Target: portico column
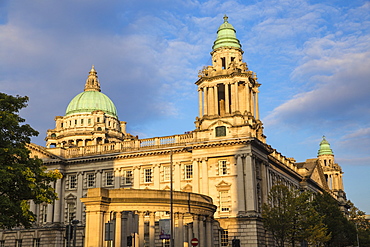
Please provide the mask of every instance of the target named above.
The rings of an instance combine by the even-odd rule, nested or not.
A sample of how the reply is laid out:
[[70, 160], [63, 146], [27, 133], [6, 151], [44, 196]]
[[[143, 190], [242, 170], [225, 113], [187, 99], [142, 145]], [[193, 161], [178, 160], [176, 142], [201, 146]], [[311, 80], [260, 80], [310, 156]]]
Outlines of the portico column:
[[183, 222], [184, 218], [184, 214], [180, 213], [178, 215], [178, 233], [177, 237], [179, 240], [179, 245], [177, 246], [182, 247], [184, 246], [184, 227]]
[[150, 247], [155, 247], [155, 212], [150, 212], [149, 217], [149, 241]]
[[198, 215], [194, 215], [193, 218], [193, 234], [194, 238], [200, 239], [199, 238], [199, 217]]
[[199, 243], [199, 247], [205, 247], [206, 245], [205, 226], [204, 228], [204, 216], [199, 216], [199, 239], [198, 237]]
[[127, 245], [127, 236], [131, 234], [132, 233], [128, 231], [128, 213], [126, 212], [122, 212], [122, 223], [121, 238], [121, 242], [122, 246], [126, 247]]
[[[108, 246], [107, 246], [109, 241], [105, 241], [106, 236], [105, 233], [106, 233], [105, 230], [105, 224], [109, 222], [110, 220], [110, 212], [104, 212], [103, 218], [104, 217], [102, 228], [103, 233], [102, 236], [103, 234], [102, 242], [103, 242], [101, 246], [105, 246], [110, 247]], [[95, 234], [93, 231], [91, 234]], [[94, 224], [91, 222], [90, 222], [90, 223]]]
[[145, 213], [144, 212], [140, 212], [138, 213], [139, 217], [139, 225], [138, 229], [139, 239], [139, 247], [144, 247], [144, 238], [145, 234], [144, 229], [144, 217]]
[[122, 227], [122, 216], [121, 212], [116, 212], [115, 229], [115, 242], [114, 246], [117, 247], [121, 247], [122, 230], [121, 225]]
[[58, 196], [58, 199], [54, 201], [55, 206], [54, 207], [54, 222], [61, 222], [61, 202], [63, 195], [62, 196], [61, 183], [61, 179], [58, 179], [56, 182], [55, 190]]
[[189, 247], [192, 246], [191, 243], [191, 241], [193, 237], [193, 224], [195, 223], [191, 224], [189, 222], [188, 227], [188, 245]]
[[211, 247], [213, 246], [212, 239], [213, 241], [212, 232], [213, 234], [212, 227], [212, 220], [211, 216], [207, 216], [206, 219], [206, 245], [207, 247]]

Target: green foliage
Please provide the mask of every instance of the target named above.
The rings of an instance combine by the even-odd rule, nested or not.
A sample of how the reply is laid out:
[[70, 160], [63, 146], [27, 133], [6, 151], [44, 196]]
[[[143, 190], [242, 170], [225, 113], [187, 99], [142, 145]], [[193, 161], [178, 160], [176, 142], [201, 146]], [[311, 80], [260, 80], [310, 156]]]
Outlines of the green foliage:
[[349, 219], [356, 227], [358, 235], [359, 243], [358, 245], [364, 247], [370, 247], [370, 222], [369, 220], [365, 218], [365, 212], [364, 212], [360, 210], [356, 207], [354, 205], [350, 200], [348, 203], [349, 207], [350, 205], [349, 215]]
[[20, 125], [26, 121], [18, 115], [19, 111], [27, 105], [28, 97], [12, 96], [0, 92], [0, 209], [0, 228], [10, 228], [18, 226], [30, 227], [33, 221], [35, 221], [35, 216], [29, 209], [28, 201], [32, 200], [36, 203], [51, 203], [57, 198], [55, 192], [49, 184], [59, 178], [61, 178], [61, 174], [57, 171], [46, 171], [46, 167], [43, 166], [41, 160], [36, 158], [30, 158], [30, 151], [26, 148], [26, 144], [30, 142], [30, 137], [38, 135], [38, 132], [33, 129], [27, 124]]
[[296, 190], [291, 190], [285, 185], [280, 184], [272, 187], [268, 196], [269, 204], [264, 204], [262, 216], [264, 220], [264, 225], [272, 234], [278, 247], [282, 247], [289, 243], [294, 246], [303, 241], [319, 246], [330, 239], [330, 236], [328, 235], [326, 226], [322, 222], [322, 218], [314, 209], [310, 201], [311, 193], [307, 192], [303, 192]]
[[356, 232], [355, 225], [348, 220], [345, 216], [340, 210], [338, 203], [331, 195], [327, 193], [317, 194], [313, 200], [313, 204], [316, 211], [323, 217], [323, 221], [331, 235], [331, 239], [326, 243], [326, 246], [333, 246], [337, 247], [354, 245], [356, 242]]

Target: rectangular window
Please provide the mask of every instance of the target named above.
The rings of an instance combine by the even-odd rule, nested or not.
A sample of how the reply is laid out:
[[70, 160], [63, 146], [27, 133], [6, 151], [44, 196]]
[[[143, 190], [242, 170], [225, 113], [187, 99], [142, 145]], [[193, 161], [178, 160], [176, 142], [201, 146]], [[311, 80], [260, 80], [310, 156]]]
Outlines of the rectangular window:
[[75, 219], [75, 204], [73, 203], [68, 203], [67, 206], [67, 221], [70, 222]]
[[193, 168], [192, 164], [188, 164], [184, 166], [184, 171], [185, 179], [192, 179], [193, 177]]
[[42, 205], [42, 222], [46, 223], [47, 221], [47, 205]]
[[229, 212], [229, 195], [228, 191], [220, 191], [220, 195], [219, 193], [220, 199], [220, 212]]
[[95, 174], [93, 173], [88, 173], [87, 176], [87, 187], [90, 188], [94, 187], [95, 185]]
[[89, 126], [91, 123], [91, 119], [89, 117], [88, 122]]
[[163, 181], [170, 181], [171, 178], [169, 177], [171, 176], [170, 171], [170, 166], [163, 166]]
[[77, 188], [77, 176], [75, 175], [69, 175], [69, 189], [73, 189]]
[[216, 137], [219, 137], [226, 136], [226, 127], [224, 126], [220, 126], [215, 128], [216, 133]]
[[75, 125], [77, 125], [77, 119], [75, 119]]
[[0, 240], [0, 247], [5, 247], [5, 240]]
[[228, 230], [221, 229], [220, 236], [221, 234], [220, 238], [221, 236], [221, 246], [229, 246], [228, 231]]
[[34, 238], [33, 241], [33, 247], [40, 247], [40, 241], [41, 243], [40, 238]]
[[122, 176], [123, 182], [123, 184], [126, 185], [131, 185], [133, 181], [133, 174], [132, 170], [124, 170], [123, 173], [123, 178]]
[[84, 119], [81, 119], [80, 123], [81, 121], [81, 125], [83, 125], [84, 121]]
[[228, 173], [227, 161], [226, 160], [222, 160], [220, 161], [219, 162], [219, 175], [227, 175]]
[[165, 247], [170, 247], [170, 239], [163, 239], [162, 242], [162, 246]]
[[151, 168], [147, 168], [145, 169], [144, 170], [144, 183], [151, 183], [152, 181], [152, 170]]
[[106, 172], [106, 186], [112, 186], [114, 182], [114, 176], [113, 172]]

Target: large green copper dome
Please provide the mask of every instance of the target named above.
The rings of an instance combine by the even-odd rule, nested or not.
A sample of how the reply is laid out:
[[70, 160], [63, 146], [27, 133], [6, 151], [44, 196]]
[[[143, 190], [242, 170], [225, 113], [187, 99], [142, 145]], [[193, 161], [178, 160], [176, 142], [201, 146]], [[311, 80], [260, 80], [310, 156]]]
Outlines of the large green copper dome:
[[84, 92], [81, 93], [74, 97], [69, 104], [66, 110], [65, 116], [71, 115], [78, 114], [90, 113], [97, 110], [100, 110], [113, 117], [117, 117], [117, 111], [115, 106], [108, 96], [100, 92], [100, 85], [98, 80], [97, 73], [93, 66], [86, 81], [85, 88]]
[[323, 140], [320, 143], [320, 148], [318, 152], [318, 156], [323, 155], [333, 155], [333, 152], [328, 141], [325, 138], [325, 136], [323, 136]]
[[229, 23], [228, 22], [228, 18], [225, 14], [224, 21], [224, 23], [220, 26], [217, 32], [217, 38], [212, 48], [214, 50], [221, 47], [230, 47], [241, 48], [241, 45], [239, 41], [236, 37], [236, 32], [233, 26]]
[[117, 117], [117, 111], [115, 106], [113, 102], [104, 94], [100, 92], [96, 91], [85, 91], [75, 96], [69, 104], [66, 110], [66, 116], [69, 115], [79, 114], [86, 113], [90, 113], [96, 110], [100, 110], [111, 116]]

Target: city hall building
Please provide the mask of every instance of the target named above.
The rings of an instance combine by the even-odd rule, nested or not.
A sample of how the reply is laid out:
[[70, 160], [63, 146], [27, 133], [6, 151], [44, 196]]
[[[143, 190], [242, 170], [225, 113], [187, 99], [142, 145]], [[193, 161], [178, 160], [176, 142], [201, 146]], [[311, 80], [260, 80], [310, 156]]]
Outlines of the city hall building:
[[[255, 73], [249, 70], [243, 59], [243, 52], [234, 28], [225, 16], [224, 21], [217, 31], [217, 37], [212, 48], [212, 64], [199, 72], [197, 82], [199, 111], [193, 131], [178, 135], [140, 139], [126, 132], [126, 122], [118, 120], [116, 107], [107, 95], [103, 94], [96, 70], [92, 66], [83, 90], [69, 102], [64, 116], [55, 117], [56, 127], [47, 131], [46, 148], [33, 144], [28, 145], [33, 156], [41, 158], [48, 169], [58, 169], [64, 176], [53, 184], [59, 198], [52, 205], [30, 203], [30, 207], [37, 216], [37, 221], [32, 228], [0, 231], [0, 246], [84, 246], [89, 247], [112, 246], [126, 246], [130, 244], [141, 247], [162, 247], [169, 246], [168, 222], [172, 218], [174, 243], [175, 247], [192, 246], [191, 240], [197, 239], [200, 247], [231, 246], [233, 239], [239, 239], [241, 247], [274, 246], [273, 240], [263, 226], [261, 215], [262, 204], [267, 202], [268, 192], [274, 184], [282, 183], [292, 188], [309, 190], [314, 192], [328, 191], [343, 205], [347, 202], [343, 188], [341, 167], [335, 163], [333, 153], [328, 142], [323, 137], [317, 157], [298, 163], [292, 158], [285, 157], [266, 142], [259, 114], [258, 96], [260, 84]], [[66, 226], [73, 222], [76, 227], [76, 240], [66, 239]]]

